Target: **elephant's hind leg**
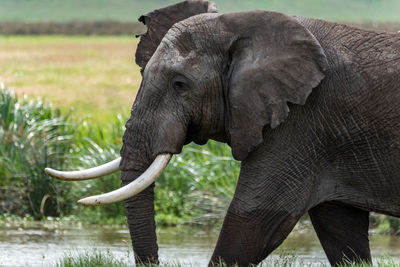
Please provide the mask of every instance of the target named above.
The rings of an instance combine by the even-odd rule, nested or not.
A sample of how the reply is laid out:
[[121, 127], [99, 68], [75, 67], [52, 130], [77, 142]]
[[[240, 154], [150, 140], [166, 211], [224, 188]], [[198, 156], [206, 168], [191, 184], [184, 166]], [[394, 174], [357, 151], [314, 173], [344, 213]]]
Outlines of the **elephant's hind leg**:
[[357, 262], [364, 261], [371, 262], [371, 258], [368, 235], [369, 219], [369, 212], [352, 207], [346, 206], [341, 206], [333, 203], [326, 202], [318, 205], [310, 210], [309, 213], [312, 223], [319, 239], [330, 262], [334, 267], [347, 260]]

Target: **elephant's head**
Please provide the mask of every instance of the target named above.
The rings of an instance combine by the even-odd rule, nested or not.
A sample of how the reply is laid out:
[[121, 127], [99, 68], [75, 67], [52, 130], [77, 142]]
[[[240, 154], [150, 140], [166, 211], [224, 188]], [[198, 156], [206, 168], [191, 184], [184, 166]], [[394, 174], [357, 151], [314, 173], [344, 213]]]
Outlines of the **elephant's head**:
[[[132, 168], [133, 161], [128, 159], [129, 149], [136, 150], [138, 140], [150, 139], [142, 143], [153, 146], [147, 148], [149, 159], [161, 153], [179, 153], [183, 145], [192, 141], [202, 145], [209, 139], [226, 142], [232, 147], [233, 156], [241, 161], [263, 141], [263, 133], [268, 127], [275, 128], [285, 120], [289, 111], [288, 102], [295, 104], [304, 104], [312, 89], [318, 85], [324, 76], [323, 71], [326, 61], [323, 50], [313, 35], [294, 18], [279, 13], [259, 11], [242, 13], [224, 14], [209, 13], [194, 16], [173, 25], [161, 42], [148, 62], [144, 62], [143, 80], [137, 97], [132, 109], [132, 115], [127, 124], [122, 153], [123, 160], [121, 166], [128, 169]], [[147, 133], [138, 139], [135, 135], [143, 129]], [[138, 152], [143, 156], [143, 151]]]
[[[136, 178], [144, 172], [152, 172], [147, 168], [156, 158], [164, 167], [170, 158], [164, 155], [180, 153], [183, 145], [193, 141], [199, 144], [204, 144], [210, 139], [228, 143], [232, 149], [233, 156], [239, 160], [244, 160], [263, 140], [263, 133], [278, 126], [287, 118], [289, 110], [287, 101], [296, 104], [304, 104], [312, 89], [317, 86], [324, 77], [323, 72], [326, 62], [324, 52], [314, 36], [294, 18], [279, 13], [258, 11], [228, 14], [206, 13], [215, 11], [215, 6], [205, 1], [189, 1], [150, 13], [141, 18], [149, 27], [148, 31], [142, 38], [136, 54], [137, 63], [142, 67], [143, 79], [126, 126], [121, 153], [120, 169], [123, 185], [130, 184], [116, 191], [125, 190], [121, 195], [110, 201], [125, 199], [128, 221], [135, 253], [141, 261], [157, 262], [158, 258], [155, 232], [153, 198], [154, 179], [144, 181]], [[199, 8], [184, 8], [189, 14], [174, 12], [179, 5], [198, 5]], [[108, 202], [108, 198], [101, 199], [97, 196], [89, 199], [90, 203], [95, 204]], [[119, 162], [117, 160], [108, 172], [115, 170]], [[132, 192], [138, 192], [144, 190], [134, 197]], [[156, 175], [161, 172], [157, 168]]]

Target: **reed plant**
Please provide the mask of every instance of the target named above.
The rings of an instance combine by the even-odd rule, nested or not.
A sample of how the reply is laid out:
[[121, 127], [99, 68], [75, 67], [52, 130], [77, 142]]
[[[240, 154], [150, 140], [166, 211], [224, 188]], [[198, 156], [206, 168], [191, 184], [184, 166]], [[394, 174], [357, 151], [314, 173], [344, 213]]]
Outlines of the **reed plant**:
[[[122, 143], [121, 139], [124, 129], [125, 116], [117, 115], [113, 121], [109, 121], [101, 126], [97, 126], [85, 123], [85, 121], [77, 122], [76, 142], [74, 148], [74, 154], [70, 170], [75, 169], [88, 168], [100, 165], [119, 157], [119, 153]], [[93, 207], [86, 207], [78, 205], [74, 202], [74, 212], [79, 218], [88, 223], [113, 224], [121, 224], [125, 223], [125, 212], [123, 202], [103, 206]], [[119, 173], [114, 173], [101, 178], [93, 180], [76, 182], [72, 182], [73, 187], [71, 192], [75, 200], [91, 195], [103, 193], [119, 188], [120, 184]]]
[[74, 129], [68, 121], [69, 114], [62, 115], [59, 109], [55, 109], [39, 100], [31, 100], [26, 97], [19, 98], [2, 84], [0, 98], [0, 208], [0, 213], [10, 213], [20, 215], [30, 214], [38, 219], [45, 214], [55, 216], [61, 215], [61, 211], [70, 212], [68, 200], [69, 185], [62, 185], [47, 176], [44, 172], [45, 166], [52, 166], [62, 169], [69, 160], [68, 155], [72, 145], [74, 133]]
[[157, 221], [161, 224], [172, 225], [178, 223], [185, 223], [207, 225], [212, 225], [216, 223], [221, 222], [234, 191], [239, 171], [239, 163], [232, 158], [230, 148], [226, 145], [212, 141], [209, 141], [206, 145], [202, 146], [191, 144], [184, 147], [182, 153], [173, 157], [171, 162], [156, 183], [156, 193], [155, 204]]

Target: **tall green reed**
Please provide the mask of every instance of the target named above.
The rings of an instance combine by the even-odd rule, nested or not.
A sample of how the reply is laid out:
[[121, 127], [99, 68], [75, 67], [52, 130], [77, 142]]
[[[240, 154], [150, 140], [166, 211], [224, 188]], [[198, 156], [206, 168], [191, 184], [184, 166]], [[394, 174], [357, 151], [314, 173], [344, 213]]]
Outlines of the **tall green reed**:
[[233, 160], [231, 155], [230, 148], [226, 145], [212, 141], [209, 141], [206, 145], [202, 146], [191, 144], [184, 147], [181, 154], [175, 155], [166, 169], [156, 183], [155, 198], [156, 219], [161, 224], [167, 224], [185, 223], [207, 225], [213, 224], [221, 222], [229, 202], [233, 195], [239, 171], [239, 163]]
[[69, 160], [67, 155], [71, 149], [74, 130], [68, 120], [68, 115], [62, 115], [59, 109], [54, 109], [49, 105], [44, 104], [41, 100], [30, 100], [26, 97], [19, 98], [2, 84], [0, 98], [0, 208], [0, 212], [21, 215], [30, 214], [37, 219], [44, 215], [59, 215], [62, 211], [69, 212], [70, 207], [68, 197], [69, 185], [59, 186], [61, 184], [48, 177], [44, 172], [45, 166], [52, 166], [62, 169]]
[[[72, 168], [76, 169], [81, 168], [88, 168], [100, 165], [113, 160], [118, 157], [122, 143], [122, 137], [124, 130], [125, 116], [117, 115], [113, 121], [108, 121], [100, 126], [88, 124], [85, 120], [77, 123], [76, 140], [73, 159]], [[83, 218], [86, 222], [93, 223], [97, 223], [118, 224], [125, 223], [125, 210], [122, 202], [97, 207], [86, 207], [75, 205], [75, 212], [79, 218]], [[103, 193], [119, 188], [120, 184], [119, 173], [115, 173], [95, 180], [77, 182], [73, 182], [72, 195], [76, 199], [91, 195]]]

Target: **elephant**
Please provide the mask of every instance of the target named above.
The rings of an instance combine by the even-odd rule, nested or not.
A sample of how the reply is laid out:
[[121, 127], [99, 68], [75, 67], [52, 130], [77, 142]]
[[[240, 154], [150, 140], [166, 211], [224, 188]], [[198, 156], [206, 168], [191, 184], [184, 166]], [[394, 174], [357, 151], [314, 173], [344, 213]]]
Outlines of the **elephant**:
[[376, 212], [400, 218], [400, 34], [369, 31], [337, 23], [261, 10], [220, 14], [212, 2], [197, 0], [183, 2], [145, 14], [139, 18], [149, 28], [142, 36], [136, 52], [136, 62], [141, 68], [143, 78], [126, 125], [120, 158], [102, 167], [70, 173], [46, 169], [47, 174], [66, 180], [94, 178], [121, 169], [121, 189], [109, 193], [80, 200], [85, 205], [95, 205], [124, 200], [131, 239], [137, 262], [158, 263], [158, 249], [154, 218], [154, 182], [173, 154], [180, 153], [184, 145], [193, 142], [202, 145], [210, 139], [229, 144], [235, 159], [242, 163], [235, 192], [225, 217], [210, 265], [245, 266], [259, 263], [281, 244], [302, 216], [308, 213], [317, 235], [331, 265], [336, 266], [345, 260], [372, 262], [368, 238], [369, 212]]

